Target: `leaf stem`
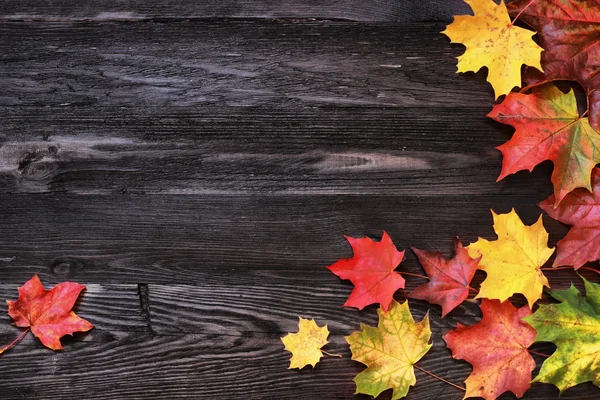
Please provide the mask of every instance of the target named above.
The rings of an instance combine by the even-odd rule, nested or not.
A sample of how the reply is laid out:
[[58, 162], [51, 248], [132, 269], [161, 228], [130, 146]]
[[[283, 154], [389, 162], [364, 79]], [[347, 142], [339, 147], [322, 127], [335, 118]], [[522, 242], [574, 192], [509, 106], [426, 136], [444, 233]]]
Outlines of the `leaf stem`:
[[531, 0], [517, 15], [513, 20], [511, 23], [511, 26], [514, 25], [514, 24], [525, 10], [534, 3], [535, 0]]
[[405, 272], [402, 272], [404, 271], [398, 273], [410, 276], [418, 277], [420, 278], [429, 280], [430, 278], [426, 276], [413, 273]]
[[6, 351], [12, 347], [24, 337], [30, 330], [30, 328], [28, 328], [12, 342], [8, 345], [1, 349], [0, 350], [0, 354], [4, 353]]
[[478, 294], [479, 292], [480, 291], [470, 286], [468, 286], [468, 289]]
[[538, 352], [528, 349], [528, 351], [532, 354], [533, 354], [545, 357], [550, 357], [550, 355]]
[[582, 114], [580, 118], [583, 118], [587, 116], [589, 111], [589, 109], [585, 109], [587, 110]]
[[321, 351], [322, 353], [332, 357], [337, 357], [342, 358], [344, 357], [340, 354], [330, 353], [326, 351], [321, 349]]
[[520, 89], [519, 93], [523, 93], [532, 88], [538, 86], [551, 82], [553, 82], [553, 80], [545, 80], [543, 81], [542, 81], [530, 84]]
[[[558, 267], [542, 268], [539, 270], [547, 271], [560, 270], [569, 269], [573, 269], [573, 267], [566, 266], [564, 267]], [[600, 270], [595, 269], [590, 267], [581, 267], [578, 269], [585, 270], [586, 270], [594, 272], [598, 274], [600, 274]]]
[[444, 379], [430, 372], [415, 364], [413, 364], [414, 367], [427, 374], [451, 386], [466, 392], [466, 389], [458, 385]]

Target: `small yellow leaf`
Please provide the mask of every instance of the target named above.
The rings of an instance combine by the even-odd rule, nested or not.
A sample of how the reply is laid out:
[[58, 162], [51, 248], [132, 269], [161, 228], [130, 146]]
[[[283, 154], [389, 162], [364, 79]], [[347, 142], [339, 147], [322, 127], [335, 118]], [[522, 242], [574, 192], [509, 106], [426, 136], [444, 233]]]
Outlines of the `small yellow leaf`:
[[535, 32], [512, 25], [506, 6], [503, 0], [498, 5], [492, 0], [464, 0], [473, 10], [474, 16], [467, 15], [455, 16], [452, 24], [448, 25], [446, 30], [442, 32], [450, 38], [453, 43], [460, 43], [466, 46], [466, 52], [458, 58], [458, 72], [477, 71], [485, 66], [489, 70], [487, 79], [493, 86], [495, 93], [495, 98], [508, 93], [516, 86], [521, 87], [521, 66], [525, 64], [543, 71], [540, 63], [542, 48], [535, 43], [532, 38]]
[[289, 369], [296, 368], [300, 369], [307, 365], [315, 366], [319, 361], [322, 356], [321, 347], [328, 343], [327, 338], [329, 334], [327, 326], [319, 327], [313, 319], [310, 320], [299, 317], [299, 331], [296, 333], [291, 333], [281, 338], [286, 350], [292, 353]]
[[547, 248], [548, 234], [543, 225], [541, 214], [537, 222], [530, 226], [525, 226], [513, 208], [510, 213], [497, 215], [492, 211], [494, 222], [494, 229], [498, 236], [498, 240], [490, 241], [481, 238], [467, 247], [470, 256], [474, 258], [482, 256], [478, 269], [485, 270], [487, 275], [476, 298], [484, 298], [497, 299], [503, 302], [516, 293], [521, 293], [527, 298], [530, 308], [542, 296], [543, 286], [550, 287], [547, 279], [542, 272], [541, 268], [553, 253], [555, 248]]

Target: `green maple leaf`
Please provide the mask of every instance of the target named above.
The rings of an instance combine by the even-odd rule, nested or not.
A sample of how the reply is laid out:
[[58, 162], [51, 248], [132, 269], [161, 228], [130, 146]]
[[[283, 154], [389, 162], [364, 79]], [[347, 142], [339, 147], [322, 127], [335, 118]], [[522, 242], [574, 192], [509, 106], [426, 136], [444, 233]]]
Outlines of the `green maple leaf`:
[[551, 296], [562, 302], [558, 304], [541, 305], [537, 312], [523, 319], [536, 329], [537, 333], [535, 341], [553, 342], [558, 349], [544, 362], [539, 373], [533, 382], [544, 382], [556, 385], [561, 392], [580, 383], [592, 381], [596, 386], [600, 386], [600, 284], [590, 283], [582, 277], [585, 283], [586, 297], [573, 286], [566, 290], [550, 292]]
[[368, 366], [368, 368], [357, 375], [354, 379], [356, 386], [356, 393], [362, 393], [376, 397], [385, 390], [393, 389], [392, 400], [399, 399], [407, 395], [410, 386], [414, 386], [416, 382], [413, 365], [418, 361], [428, 352], [432, 345], [428, 343], [431, 336], [428, 315], [421, 322], [415, 323], [409, 309], [408, 302], [402, 304], [392, 301], [388, 310], [378, 309], [379, 323], [377, 328], [361, 324], [361, 331], [355, 332], [344, 339], [349, 343], [352, 354], [352, 359]]

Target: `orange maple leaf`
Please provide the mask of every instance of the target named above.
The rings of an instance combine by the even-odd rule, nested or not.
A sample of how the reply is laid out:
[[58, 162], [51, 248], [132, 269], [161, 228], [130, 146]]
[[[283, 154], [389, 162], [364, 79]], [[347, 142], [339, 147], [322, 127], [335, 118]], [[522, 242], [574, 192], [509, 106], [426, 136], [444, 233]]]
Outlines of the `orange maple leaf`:
[[[44, 288], [39, 278], [35, 276], [19, 289], [19, 298], [15, 301], [7, 301], [10, 316], [14, 319], [16, 326], [29, 328], [36, 337], [47, 347], [53, 350], [62, 350], [60, 339], [63, 335], [87, 331], [94, 327], [91, 323], [81, 318], [71, 311], [80, 293], [86, 286], [70, 282], [60, 283], [50, 290]], [[2, 350], [6, 350], [13, 345], [16, 341]]]
[[508, 301], [501, 303], [496, 300], [483, 299], [480, 307], [483, 314], [482, 320], [475, 325], [470, 327], [459, 325], [455, 330], [450, 332], [443, 337], [448, 347], [452, 350], [453, 358], [466, 360], [473, 365], [473, 371], [466, 381], [466, 392], [465, 397], [482, 397], [489, 400], [497, 398], [506, 391], [511, 391], [520, 398], [530, 386], [531, 374], [536, 364], [527, 349], [534, 342], [536, 335], [535, 329], [521, 319], [531, 315], [531, 311], [527, 306], [517, 309]]
[[404, 250], [399, 252], [385, 231], [380, 242], [375, 242], [368, 238], [356, 238], [346, 237], [354, 252], [354, 258], [340, 260], [327, 268], [342, 279], [349, 279], [355, 286], [344, 306], [354, 307], [361, 309], [370, 304], [379, 303], [385, 311], [392, 301], [395, 291], [400, 288], [404, 288], [405, 280], [401, 275], [394, 270], [404, 257]]

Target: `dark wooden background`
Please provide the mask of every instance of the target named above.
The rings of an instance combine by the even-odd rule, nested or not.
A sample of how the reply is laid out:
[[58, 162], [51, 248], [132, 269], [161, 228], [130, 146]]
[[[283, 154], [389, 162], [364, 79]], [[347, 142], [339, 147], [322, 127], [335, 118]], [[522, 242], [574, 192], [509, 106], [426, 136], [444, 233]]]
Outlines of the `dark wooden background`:
[[[385, 229], [401, 250], [413, 246], [450, 253], [452, 238], [458, 235], [467, 243], [479, 237], [494, 238], [490, 208], [502, 214], [514, 207], [528, 225], [542, 212], [535, 205], [550, 193], [550, 163], [495, 183], [502, 157], [495, 148], [509, 138], [513, 130], [485, 118], [494, 101], [484, 74], [455, 74], [456, 57], [464, 50], [439, 33], [452, 15], [469, 12], [462, 0], [280, 0], [174, 0], [148, 1], [0, 0], [0, 299], [17, 299], [17, 287], [37, 273], [48, 287], [66, 280], [88, 285], [76, 311], [97, 326], [92, 332], [63, 339], [64, 351], [52, 353], [31, 336], [0, 357], [1, 399], [355, 399], [353, 377], [364, 368], [351, 357], [343, 337], [358, 329], [360, 322], [376, 324], [375, 306], [361, 311], [341, 307], [352, 288], [323, 267], [353, 254], [343, 235], [380, 237]], [[458, 323], [473, 324], [480, 318], [476, 302], [467, 302], [442, 320], [439, 307], [411, 300], [413, 315], [419, 320], [430, 309], [434, 347], [418, 365], [461, 385], [472, 369], [466, 362], [452, 360], [441, 336]], [[328, 324], [332, 333], [328, 351], [344, 355], [342, 359], [325, 357], [315, 369], [291, 370], [279, 337], [296, 329], [299, 314]], [[463, 393], [416, 370], [417, 386], [410, 391], [408, 399], [461, 399]], [[8, 343], [20, 333], [0, 306], [0, 343]], [[592, 399], [600, 394], [590, 383], [565, 391], [563, 399]], [[558, 390], [551, 385], [535, 384], [525, 399], [558, 398]], [[547, 272], [554, 288], [563, 288], [579, 279], [570, 271]], [[544, 216], [552, 245], [569, 229]], [[423, 273], [410, 250], [398, 270]], [[407, 276], [407, 290], [424, 282]], [[534, 347], [551, 353], [551, 344]]]

